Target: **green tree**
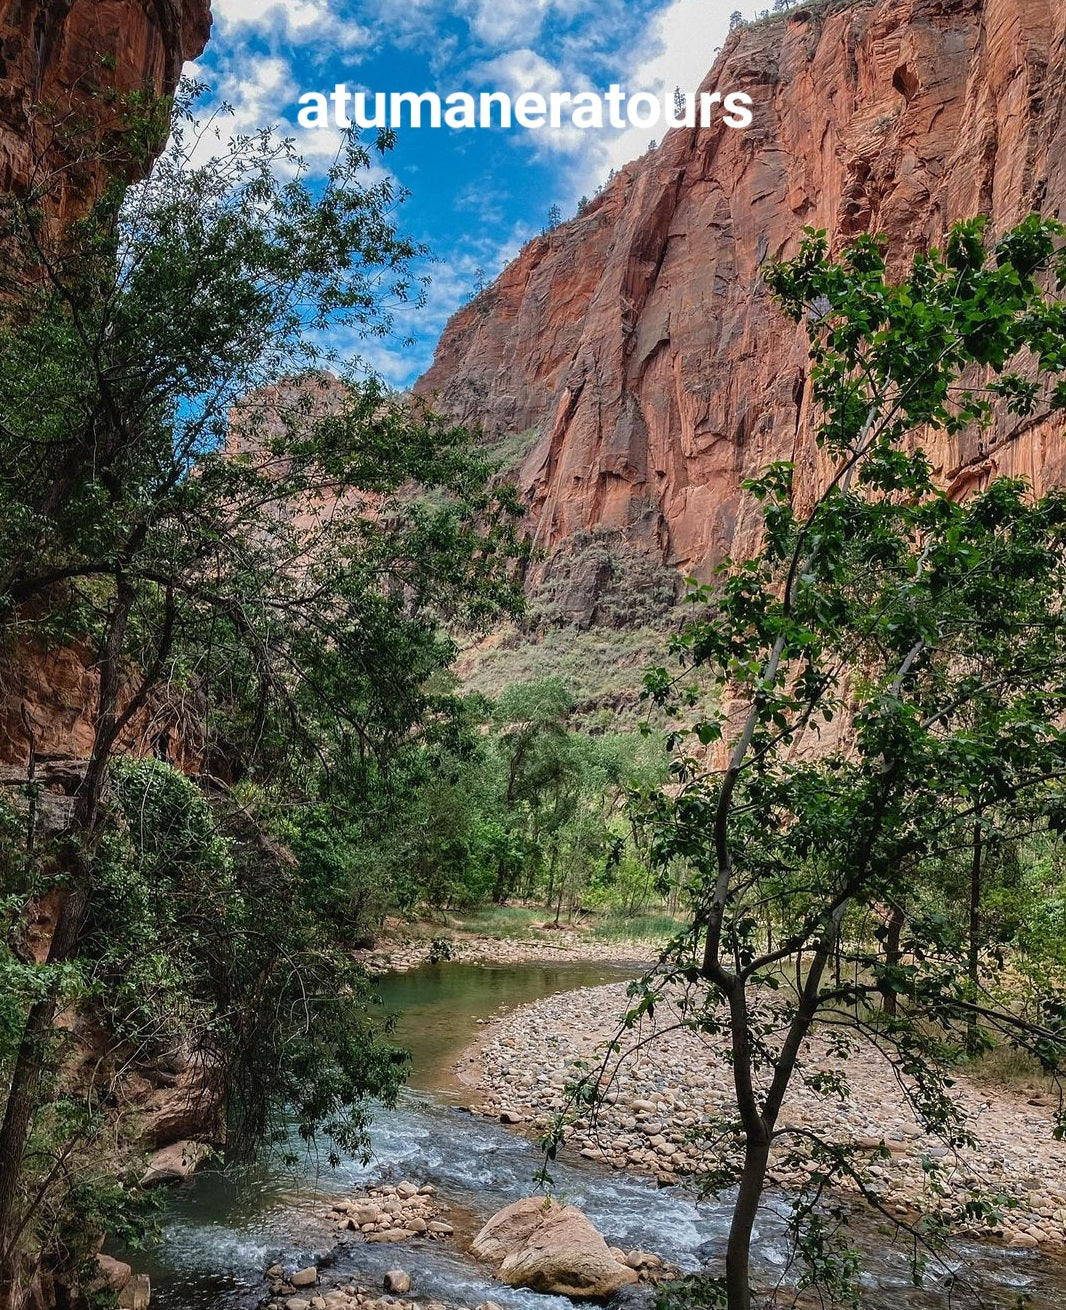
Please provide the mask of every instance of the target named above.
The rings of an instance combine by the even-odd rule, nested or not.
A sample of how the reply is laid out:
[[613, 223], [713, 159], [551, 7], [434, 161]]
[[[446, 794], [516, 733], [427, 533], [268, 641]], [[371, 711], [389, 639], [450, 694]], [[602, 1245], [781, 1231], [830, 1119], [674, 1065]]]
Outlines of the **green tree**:
[[[653, 818], [655, 858], [687, 867], [693, 919], [635, 1005], [628, 1023], [654, 1007], [664, 986], [682, 986], [687, 1020], [702, 1032], [723, 1035], [737, 1097], [728, 1164], [716, 1181], [739, 1183], [719, 1293], [730, 1310], [751, 1306], [750, 1242], [757, 1207], [775, 1162], [808, 1167], [812, 1183], [794, 1201], [795, 1236], [813, 1277], [854, 1272], [848, 1258], [833, 1266], [817, 1205], [827, 1180], [847, 1173], [877, 1199], [856, 1151], [780, 1122], [794, 1077], [832, 1096], [847, 1084], [804, 1071], [805, 1042], [820, 1019], [835, 1019], [841, 1051], [868, 1035], [905, 1072], [914, 1109], [925, 1127], [957, 1145], [971, 1136], [948, 1092], [951, 1065], [965, 1050], [973, 1020], [1031, 1048], [1056, 1075], [1063, 1053], [1062, 996], [1048, 988], [1025, 1011], [1018, 996], [976, 994], [967, 970], [967, 941], [936, 908], [908, 896], [915, 866], [966, 846], [993, 813], [1000, 837], [1061, 824], [1061, 779], [1066, 759], [1066, 627], [1060, 601], [1066, 579], [1066, 498], [1059, 490], [1037, 500], [1020, 481], [1001, 479], [959, 505], [939, 490], [920, 442], [931, 429], [956, 433], [990, 418], [995, 395], [1018, 414], [1043, 413], [1066, 406], [1066, 333], [1055, 291], [1066, 284], [1066, 260], [1056, 249], [1060, 226], [1033, 218], [985, 249], [980, 221], [955, 227], [944, 251], [918, 255], [904, 282], [887, 278], [882, 244], [866, 237], [832, 260], [822, 234], [809, 234], [798, 257], [767, 276], [791, 318], [811, 326], [812, 388], [821, 413], [817, 440], [833, 471], [812, 504], [794, 491], [791, 465], [776, 464], [746, 486], [764, 507], [764, 543], [753, 560], [726, 563], [694, 596], [707, 610], [674, 641], [684, 680], [702, 668], [728, 693], [722, 709], [677, 733], [674, 794], [658, 798]], [[879, 916], [885, 906], [906, 907], [896, 954], [845, 937], [848, 921]], [[647, 682], [657, 700], [674, 705], [676, 677], [661, 668]], [[778, 940], [764, 947], [760, 925], [770, 915]], [[972, 1198], [967, 1217], [994, 1213], [990, 1203]], [[795, 983], [780, 966], [796, 957]]]
[[[59, 918], [45, 965], [25, 964], [21, 1005], [6, 1008], [9, 1044], [0, 1139], [0, 1256], [5, 1299], [11, 1296], [42, 1180], [25, 1151], [57, 1067], [52, 1039], [57, 1009], [83, 989], [92, 916], [107, 888], [114, 813], [108, 778], [148, 712], [180, 700], [204, 735], [209, 765], [268, 789], [303, 788], [314, 798], [385, 778], [390, 763], [449, 704], [431, 691], [431, 677], [454, 653], [439, 621], [475, 625], [518, 601], [507, 563], [516, 554], [515, 503], [506, 487], [489, 490], [490, 467], [473, 450], [467, 435], [352, 371], [337, 373], [330, 345], [337, 332], [380, 334], [390, 331], [390, 305], [419, 294], [408, 268], [417, 249], [394, 228], [392, 184], [366, 182], [369, 150], [353, 137], [323, 183], [312, 187], [300, 160], [265, 136], [237, 140], [217, 159], [197, 164], [189, 122], [179, 114], [171, 146], [141, 186], [112, 185], [91, 214], [55, 242], [40, 221], [42, 195], [17, 198], [6, 211], [5, 309], [0, 329], [0, 619], [18, 654], [77, 642], [99, 672], [93, 743], [69, 827], [27, 880], [6, 879], [5, 896], [56, 895]], [[344, 979], [328, 984], [310, 933], [299, 928], [290, 960], [259, 988], [279, 1015], [289, 1012], [273, 986], [309, 987], [325, 1008], [344, 1006]], [[305, 1124], [333, 1117], [347, 1085], [354, 1103], [379, 1080], [372, 1053], [353, 1077], [357, 1028], [328, 1068], [343, 1071], [307, 1099]], [[265, 1008], [244, 1008], [246, 1049], [278, 1050]], [[285, 1073], [266, 1087], [283, 1095], [298, 1085]], [[313, 901], [299, 891], [299, 914], [312, 914]], [[257, 885], [262, 909], [270, 879], [263, 873]], [[246, 1120], [262, 1129], [263, 1107]]]

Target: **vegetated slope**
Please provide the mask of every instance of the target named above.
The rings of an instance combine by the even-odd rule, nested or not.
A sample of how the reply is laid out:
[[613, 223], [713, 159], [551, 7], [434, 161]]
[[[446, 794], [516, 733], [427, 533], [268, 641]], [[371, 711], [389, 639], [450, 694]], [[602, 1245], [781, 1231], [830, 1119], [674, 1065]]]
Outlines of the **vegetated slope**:
[[[762, 281], [763, 264], [795, 253], [804, 225], [827, 229], [835, 247], [862, 232], [885, 232], [897, 266], [940, 240], [950, 222], [984, 213], [999, 233], [1035, 209], [1052, 216], [1066, 211], [1066, 7], [1048, 0], [830, 0], [733, 34], [703, 87], [745, 91], [755, 100], [752, 128], [673, 129], [658, 148], [626, 167], [582, 215], [530, 242], [492, 285], [454, 316], [418, 389], [460, 419], [481, 423], [492, 442], [534, 430], [518, 469], [541, 559], [530, 575], [535, 588], [550, 587], [557, 617], [581, 624], [599, 620], [605, 594], [633, 596], [635, 574], [660, 579], [659, 566], [703, 576], [725, 553], [745, 554], [756, 540], [760, 519], [739, 483], [773, 459], [796, 459], [801, 490], [822, 476], [814, 444], [805, 334], [782, 319]], [[1002, 413], [991, 430], [935, 439], [931, 451], [943, 483], [961, 495], [998, 473], [1025, 474], [1039, 487], [1066, 480], [1063, 422], [1033, 422]]]

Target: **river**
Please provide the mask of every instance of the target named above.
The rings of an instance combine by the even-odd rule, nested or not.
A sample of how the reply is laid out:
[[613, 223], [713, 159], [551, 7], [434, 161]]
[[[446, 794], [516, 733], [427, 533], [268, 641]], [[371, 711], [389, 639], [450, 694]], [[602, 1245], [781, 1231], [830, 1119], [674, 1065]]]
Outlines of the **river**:
[[[426, 967], [381, 979], [378, 989], [386, 1009], [399, 1015], [396, 1037], [412, 1051], [411, 1079], [394, 1110], [381, 1110], [372, 1129], [374, 1159], [367, 1167], [353, 1161], [334, 1170], [307, 1154], [296, 1170], [272, 1160], [234, 1175], [206, 1171], [176, 1192], [169, 1202], [162, 1239], [155, 1249], [129, 1258], [153, 1277], [153, 1310], [231, 1310], [255, 1304], [264, 1292], [263, 1270], [277, 1259], [290, 1266], [319, 1260], [331, 1244], [319, 1221], [332, 1199], [379, 1178], [434, 1182], [457, 1234], [452, 1244], [414, 1242], [404, 1247], [355, 1243], [336, 1259], [355, 1281], [380, 1288], [383, 1271], [401, 1265], [413, 1275], [413, 1296], [472, 1306], [490, 1298], [510, 1310], [572, 1310], [568, 1300], [509, 1290], [490, 1280], [461, 1254], [464, 1239], [502, 1205], [534, 1191], [532, 1176], [541, 1163], [538, 1150], [518, 1133], [471, 1115], [462, 1107], [464, 1092], [453, 1071], [456, 1060], [494, 1013], [556, 992], [618, 979], [623, 973], [604, 965], [528, 965], [494, 968], [452, 963]], [[649, 1249], [691, 1272], [722, 1253], [729, 1215], [726, 1203], [698, 1204], [689, 1196], [578, 1159], [552, 1166], [556, 1192], [585, 1211], [613, 1245]], [[1019, 1294], [1029, 1295], [1029, 1310], [1062, 1310], [1066, 1305], [1066, 1270], [1031, 1251], [1006, 1250], [988, 1242], [965, 1241], [926, 1289], [912, 1288], [905, 1253], [892, 1250], [874, 1225], [862, 1219], [864, 1310], [947, 1310], [967, 1303], [953, 1283], [956, 1273], [983, 1280], [990, 1307], [1015, 1307]], [[771, 1275], [785, 1263], [784, 1227], [772, 1197], [761, 1215], [755, 1243], [763, 1276]]]

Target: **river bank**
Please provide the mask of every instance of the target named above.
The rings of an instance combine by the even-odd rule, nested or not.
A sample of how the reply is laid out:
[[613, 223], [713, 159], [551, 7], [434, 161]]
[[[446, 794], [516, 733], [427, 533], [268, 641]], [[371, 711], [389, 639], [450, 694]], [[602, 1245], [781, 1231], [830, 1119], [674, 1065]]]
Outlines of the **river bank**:
[[600, 940], [573, 928], [556, 929], [546, 928], [518, 937], [511, 937], [444, 929], [431, 936], [412, 936], [408, 927], [394, 933], [384, 932], [373, 949], [353, 951], [353, 955], [373, 974], [405, 972], [436, 960], [497, 967], [530, 964], [575, 963], [586, 964], [599, 963], [644, 969], [658, 958], [663, 943], [652, 939]]
[[[920, 1129], [888, 1063], [869, 1046], [862, 1046], [845, 1059], [850, 1095], [844, 1100], [822, 1097], [795, 1079], [782, 1119], [796, 1129], [814, 1129], [835, 1140], [856, 1143], [867, 1155], [866, 1175], [890, 1208], [900, 1215], [947, 1211], [977, 1191], [1001, 1194], [1009, 1203], [995, 1232], [1012, 1248], [1066, 1245], [1066, 1144], [1052, 1140], [1055, 1107], [1048, 1096], [978, 1085], [960, 1075], [952, 1091], [981, 1145], [952, 1151]], [[595, 1118], [577, 1119], [568, 1136], [569, 1149], [613, 1167], [653, 1175], [665, 1185], [705, 1166], [698, 1130], [731, 1104], [731, 1071], [712, 1039], [675, 1028], [679, 1015], [666, 1005], [626, 1045], [642, 1044], [623, 1064]], [[576, 1076], [579, 1061], [592, 1061], [618, 1033], [619, 1017], [628, 1006], [624, 982], [553, 995], [494, 1020], [456, 1064], [457, 1076], [478, 1093], [473, 1111], [538, 1134], [564, 1106], [566, 1084]], [[845, 1069], [824, 1041], [811, 1042], [808, 1072]], [[796, 1180], [777, 1160], [777, 1178], [784, 1186]], [[938, 1195], [930, 1181], [928, 1164], [939, 1166]]]
[[[570, 1301], [508, 1287], [468, 1256], [472, 1238], [493, 1215], [516, 1200], [536, 1194], [541, 1155], [526, 1133], [466, 1112], [472, 1096], [467, 1085], [455, 1099], [437, 1089], [434, 1071], [457, 1058], [479, 1034], [490, 1044], [502, 1030], [492, 1017], [522, 1018], [531, 1002], [564, 1001], [567, 987], [579, 987], [577, 1007], [594, 1017], [588, 1000], [615, 971], [570, 963], [492, 968], [445, 964], [381, 977], [378, 985], [385, 1012], [406, 1011], [413, 1066], [426, 1087], [404, 1089], [394, 1109], [374, 1114], [370, 1160], [344, 1158], [330, 1168], [294, 1136], [274, 1158], [238, 1171], [208, 1168], [171, 1193], [161, 1241], [150, 1251], [123, 1255], [152, 1279], [153, 1310], [249, 1310], [258, 1305], [305, 1310], [476, 1310], [573, 1310]], [[583, 1211], [611, 1246], [624, 1253], [652, 1252], [684, 1273], [721, 1266], [731, 1214], [728, 1199], [700, 1203], [687, 1188], [657, 1187], [648, 1170], [604, 1168], [599, 1161], [566, 1151], [551, 1165], [555, 1193]], [[930, 1289], [914, 1289], [905, 1252], [888, 1246], [878, 1226], [862, 1221], [855, 1228], [863, 1254], [862, 1285], [864, 1310], [945, 1310], [938, 1280], [960, 1270], [1006, 1303], [1028, 1288], [1034, 1310], [1057, 1310], [1066, 1303], [1066, 1268], [1036, 1250], [1008, 1250], [995, 1243], [961, 1238], [949, 1265], [930, 1273]], [[772, 1202], [759, 1219], [757, 1279], [769, 1287], [780, 1279], [790, 1248], [780, 1207]], [[652, 1112], [633, 1105], [631, 1118], [650, 1130], [661, 1096]], [[411, 1278], [411, 1292], [394, 1291], [405, 1279], [384, 1281], [396, 1271]], [[300, 1287], [290, 1280], [294, 1273], [309, 1278], [315, 1279]], [[650, 1287], [633, 1305], [650, 1306]], [[662, 1090], [677, 1088], [676, 1076]]]

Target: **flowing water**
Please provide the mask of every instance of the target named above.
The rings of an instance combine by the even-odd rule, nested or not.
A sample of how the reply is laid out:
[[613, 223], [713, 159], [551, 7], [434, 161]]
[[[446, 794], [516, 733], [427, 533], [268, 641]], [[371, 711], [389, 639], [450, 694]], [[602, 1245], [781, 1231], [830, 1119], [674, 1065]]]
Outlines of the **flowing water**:
[[[290, 1267], [326, 1258], [334, 1240], [319, 1222], [332, 1199], [366, 1183], [384, 1179], [434, 1182], [457, 1236], [449, 1245], [416, 1241], [401, 1247], [355, 1243], [335, 1255], [336, 1267], [357, 1282], [380, 1287], [383, 1271], [399, 1264], [412, 1272], [415, 1296], [471, 1306], [490, 1298], [510, 1310], [572, 1310], [567, 1300], [507, 1289], [491, 1281], [462, 1254], [466, 1239], [498, 1208], [535, 1190], [532, 1177], [542, 1161], [535, 1147], [519, 1134], [471, 1115], [462, 1107], [463, 1087], [452, 1071], [456, 1060], [491, 1013], [553, 993], [625, 976], [607, 967], [582, 965], [482, 967], [447, 963], [380, 980], [379, 992], [387, 1009], [401, 1012], [396, 1038], [413, 1051], [412, 1075], [396, 1109], [379, 1113], [372, 1132], [374, 1157], [368, 1166], [348, 1162], [335, 1170], [307, 1155], [296, 1169], [271, 1161], [235, 1176], [206, 1172], [175, 1193], [169, 1206], [163, 1239], [154, 1252], [135, 1256], [136, 1266], [152, 1274], [154, 1310], [232, 1310], [255, 1303], [264, 1292], [263, 1270], [277, 1259]], [[556, 1192], [585, 1211], [612, 1245], [650, 1249], [688, 1272], [720, 1261], [730, 1213], [726, 1204], [699, 1204], [675, 1188], [665, 1189], [579, 1160], [552, 1166]], [[965, 1242], [922, 1290], [912, 1288], [905, 1253], [892, 1250], [873, 1225], [861, 1220], [863, 1310], [944, 1310], [966, 1302], [957, 1295], [956, 1275], [985, 1282], [990, 1306], [1011, 1306], [1028, 1294], [1030, 1310], [1066, 1310], [1066, 1270], [1031, 1251], [1008, 1251], [989, 1243]], [[755, 1244], [764, 1278], [786, 1263], [783, 1223], [772, 1199], [761, 1215]]]

